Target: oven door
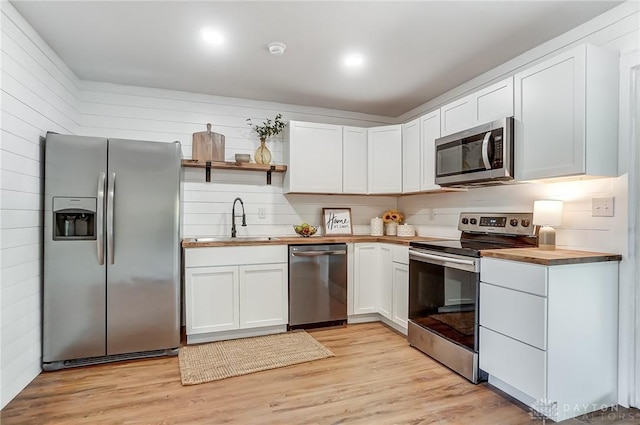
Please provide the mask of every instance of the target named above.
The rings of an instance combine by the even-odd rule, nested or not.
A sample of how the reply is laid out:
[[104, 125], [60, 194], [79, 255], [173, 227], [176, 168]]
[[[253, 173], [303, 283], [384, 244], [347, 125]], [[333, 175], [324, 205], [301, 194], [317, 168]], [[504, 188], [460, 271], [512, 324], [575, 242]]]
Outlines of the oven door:
[[409, 320], [415, 324], [436, 334], [475, 353], [478, 351], [478, 308], [479, 274], [479, 258], [455, 255], [416, 249], [410, 249], [409, 280]]

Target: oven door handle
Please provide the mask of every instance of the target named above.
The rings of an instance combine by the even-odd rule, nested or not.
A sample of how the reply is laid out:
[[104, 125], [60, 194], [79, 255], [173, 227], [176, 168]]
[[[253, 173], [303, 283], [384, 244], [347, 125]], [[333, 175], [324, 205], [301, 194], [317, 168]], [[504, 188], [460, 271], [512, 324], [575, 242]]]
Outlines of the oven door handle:
[[465, 269], [470, 267], [475, 268], [476, 264], [476, 260], [467, 260], [454, 258], [435, 255], [424, 253], [414, 252], [410, 252], [410, 257], [416, 257], [417, 261], [421, 261], [421, 259], [428, 260], [427, 262], [439, 265], [452, 264], [456, 264], [462, 266], [466, 266]]
[[491, 166], [492, 166], [491, 162], [489, 158], [489, 143], [492, 135], [491, 131], [490, 131], [485, 134], [482, 144], [482, 159], [486, 170], [491, 170]]

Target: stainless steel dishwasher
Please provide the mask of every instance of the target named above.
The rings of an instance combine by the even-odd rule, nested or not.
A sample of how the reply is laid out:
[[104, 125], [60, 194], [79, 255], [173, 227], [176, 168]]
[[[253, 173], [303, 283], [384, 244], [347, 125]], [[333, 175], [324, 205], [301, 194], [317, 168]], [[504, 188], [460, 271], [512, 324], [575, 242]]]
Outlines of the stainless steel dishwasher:
[[289, 245], [289, 329], [298, 328], [308, 328], [341, 325], [346, 323], [347, 317], [347, 249], [346, 244], [323, 244], [319, 245]]

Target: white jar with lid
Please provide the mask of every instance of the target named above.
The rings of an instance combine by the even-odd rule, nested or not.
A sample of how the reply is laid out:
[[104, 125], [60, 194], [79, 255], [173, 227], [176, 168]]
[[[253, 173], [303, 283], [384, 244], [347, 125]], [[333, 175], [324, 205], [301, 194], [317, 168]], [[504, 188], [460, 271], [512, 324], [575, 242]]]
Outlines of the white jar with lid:
[[382, 236], [383, 234], [384, 227], [382, 218], [378, 217], [376, 217], [371, 219], [371, 236]]
[[404, 237], [411, 237], [415, 236], [415, 229], [414, 225], [408, 224], [403, 224], [398, 226], [397, 231], [397, 236]]

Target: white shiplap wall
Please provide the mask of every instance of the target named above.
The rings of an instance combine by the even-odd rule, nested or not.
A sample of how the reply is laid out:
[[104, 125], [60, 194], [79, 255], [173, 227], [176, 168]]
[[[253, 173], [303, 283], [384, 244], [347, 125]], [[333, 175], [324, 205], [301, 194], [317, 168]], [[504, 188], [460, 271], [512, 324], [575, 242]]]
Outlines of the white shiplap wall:
[[[460, 212], [466, 211], [481, 212], [533, 212], [533, 201], [540, 199], [555, 199], [563, 201], [562, 225], [555, 227], [557, 235], [557, 245], [565, 248], [622, 253], [626, 252], [627, 228], [627, 175], [615, 178], [588, 179], [577, 181], [549, 183], [536, 183], [475, 188], [465, 192], [425, 195], [417, 195], [400, 198], [399, 207], [405, 214], [407, 222], [417, 225], [419, 234], [458, 238], [459, 234], [457, 227]], [[592, 217], [592, 198], [615, 197], [615, 217]]]
[[[212, 130], [225, 136], [225, 159], [231, 161], [236, 153], [254, 153], [259, 144], [258, 138], [251, 131], [245, 120], [250, 117], [253, 122], [261, 122], [282, 112], [285, 121], [292, 120], [339, 124], [367, 127], [391, 123], [391, 118], [323, 109], [228, 98], [140, 87], [128, 87], [104, 83], [84, 82], [81, 94], [81, 127], [78, 134], [162, 141], [181, 141], [184, 158], [191, 158], [192, 133], [206, 130], [206, 123], [212, 123]], [[282, 173], [274, 173], [271, 186], [266, 185], [266, 174], [257, 172], [243, 171], [212, 170], [212, 183], [204, 183], [204, 169], [185, 168], [184, 172], [182, 233], [184, 237], [200, 235], [230, 235], [232, 201], [237, 197], [242, 197], [247, 215], [247, 227], [238, 228], [239, 235], [294, 235], [291, 225], [303, 222], [320, 225], [321, 207], [351, 207], [355, 233], [368, 233], [370, 218], [396, 206], [396, 197], [284, 195], [282, 189]], [[268, 148], [272, 151], [274, 163], [283, 163], [283, 142], [281, 136], [268, 141]], [[258, 219], [258, 209], [265, 209], [265, 219]]]
[[75, 134], [78, 127], [78, 112], [77, 108], [78, 80], [29, 26], [8, 2], [2, 1], [1, 6], [1, 80], [0, 107], [1, 111], [0, 166], [0, 263], [1, 274], [0, 289], [1, 308], [0, 335], [0, 402], [3, 407], [41, 371], [41, 313], [40, 309], [41, 249], [41, 201], [43, 141], [47, 131]]

